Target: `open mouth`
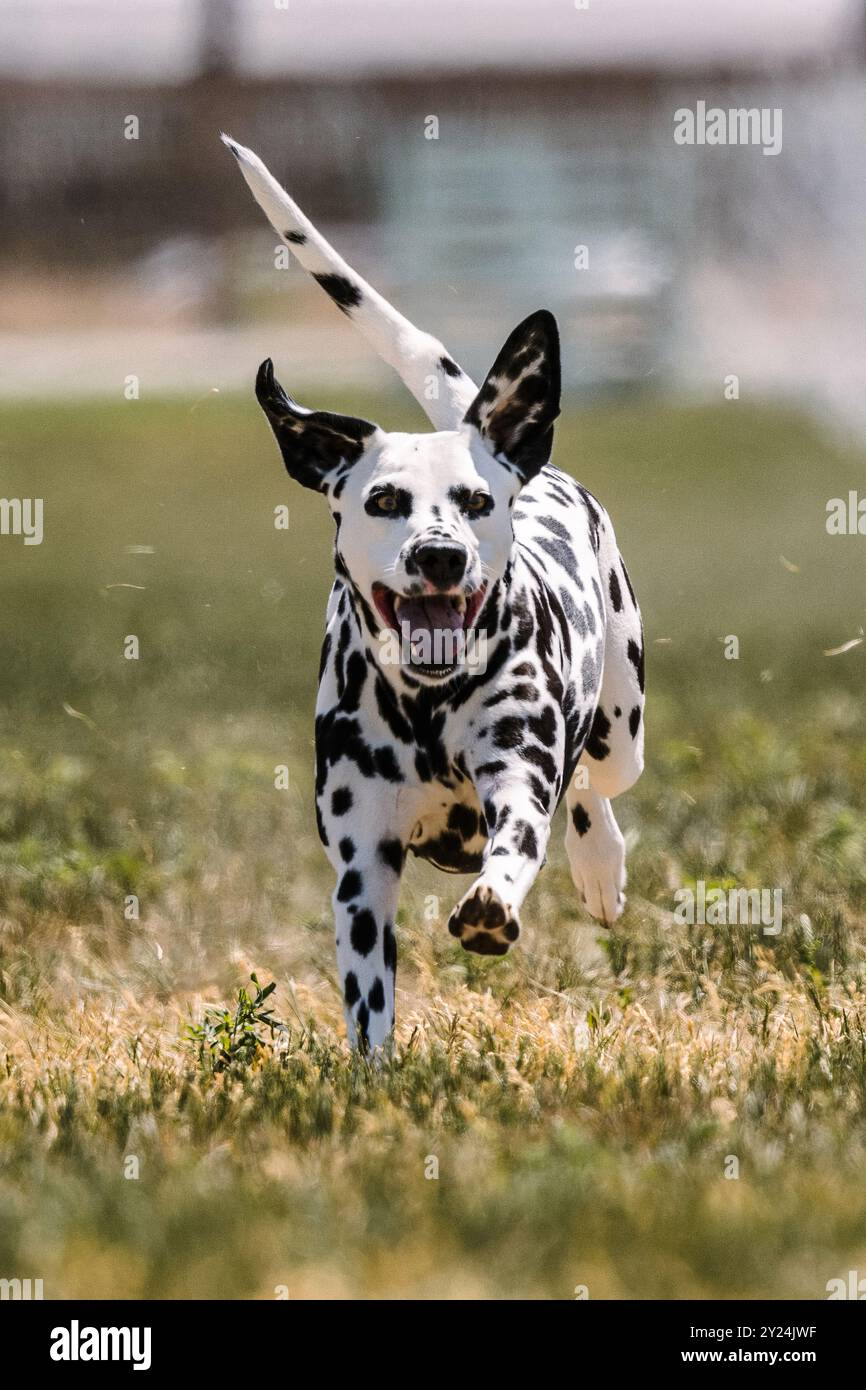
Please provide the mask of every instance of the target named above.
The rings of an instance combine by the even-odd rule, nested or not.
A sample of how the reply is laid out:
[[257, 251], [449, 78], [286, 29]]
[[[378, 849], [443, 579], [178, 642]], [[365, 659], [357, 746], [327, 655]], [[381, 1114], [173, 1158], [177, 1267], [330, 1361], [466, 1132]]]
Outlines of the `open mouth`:
[[469, 594], [432, 594], [412, 596], [401, 595], [381, 584], [375, 584], [372, 595], [375, 605], [386, 626], [401, 637], [401, 659], [411, 666], [414, 673], [439, 680], [451, 674], [464, 659], [468, 637], [472, 630], [486, 594], [486, 584]]

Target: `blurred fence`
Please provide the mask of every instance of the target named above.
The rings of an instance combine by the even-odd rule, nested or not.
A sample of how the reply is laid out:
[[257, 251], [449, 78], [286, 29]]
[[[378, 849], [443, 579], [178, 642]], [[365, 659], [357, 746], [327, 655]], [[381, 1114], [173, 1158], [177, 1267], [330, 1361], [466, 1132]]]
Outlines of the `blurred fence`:
[[[75, 284], [112, 279], [126, 328], [156, 330], [161, 314], [174, 333], [237, 329], [278, 314], [302, 328], [345, 331], [296, 279], [275, 278], [273, 240], [216, 137], [222, 128], [258, 149], [314, 219], [404, 311], [447, 339], [477, 372], [515, 319], [542, 303], [555, 309], [566, 328], [566, 380], [577, 390], [652, 382], [660, 388], [721, 393], [724, 376], [737, 372], [749, 392], [803, 397], [856, 418], [863, 407], [862, 316], [866, 291], [858, 262], [866, 228], [866, 158], [859, 136], [866, 110], [862, 68], [856, 56], [779, 80], [744, 74], [492, 72], [273, 80], [217, 72], [177, 84], [148, 85], [4, 81], [0, 86], [0, 272], [5, 282], [55, 284], [57, 314]], [[784, 118], [783, 150], [771, 158], [755, 147], [683, 147], [672, 138], [676, 110], [707, 105], [781, 108]], [[11, 295], [3, 312], [0, 351], [29, 330], [25, 297]], [[82, 293], [75, 323], [85, 331], [91, 299]], [[160, 389], [200, 385], [192, 378], [159, 381]], [[138, 139], [124, 136], [129, 115], [138, 120]], [[83, 389], [101, 389], [100, 384], [81, 367]], [[6, 389], [25, 379], [11, 364]], [[51, 304], [40, 330], [50, 337]]]

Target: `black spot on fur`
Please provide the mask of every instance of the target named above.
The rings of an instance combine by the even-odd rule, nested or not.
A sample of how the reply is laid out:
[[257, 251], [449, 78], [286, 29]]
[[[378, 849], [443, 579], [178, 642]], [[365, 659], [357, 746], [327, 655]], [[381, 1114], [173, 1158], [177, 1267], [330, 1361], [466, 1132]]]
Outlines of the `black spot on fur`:
[[534, 830], [526, 821], [517, 820], [514, 827], [515, 835], [514, 845], [517, 852], [528, 858], [534, 859], [538, 858], [538, 849], [537, 840]]
[[550, 810], [552, 801], [551, 792], [552, 783], [542, 781], [538, 776], [531, 776], [530, 781], [530, 787], [532, 794], [532, 804], [541, 815], [546, 815]]
[[564, 506], [570, 506], [572, 501], [562, 488], [555, 485], [550, 485], [547, 490], [547, 496], [552, 500]]
[[412, 739], [412, 728], [409, 722], [402, 715], [392, 686], [382, 675], [378, 673], [375, 685], [375, 693], [378, 710], [390, 730], [398, 740], [404, 743], [409, 743]]
[[313, 274], [313, 277], [344, 313], [348, 313], [350, 309], [359, 305], [362, 297], [359, 289], [343, 276], [330, 273]]
[[585, 745], [588, 754], [597, 761], [603, 761], [610, 753], [610, 747], [607, 742], [611, 729], [611, 724], [600, 705], [596, 709], [591, 729]]
[[556, 739], [557, 723], [556, 712], [552, 705], [547, 705], [539, 714], [528, 718], [527, 726], [532, 735], [544, 746], [549, 747], [553, 745]]
[[533, 624], [525, 593], [519, 593], [512, 601], [512, 608], [515, 619], [512, 636], [514, 651], [519, 651], [526, 647], [533, 636]]
[[392, 973], [396, 973], [397, 959], [397, 952], [396, 941], [393, 927], [386, 922], [383, 933], [383, 956], [385, 967]]
[[399, 839], [393, 838], [380, 841], [377, 851], [382, 861], [397, 874], [401, 873], [403, 865], [403, 847]]
[[351, 642], [352, 628], [348, 619], [344, 619], [341, 624], [334, 656], [334, 673], [338, 694], [341, 700], [345, 692], [346, 687], [345, 656]]
[[330, 634], [326, 634], [321, 650], [318, 677], [320, 683], [330, 653], [331, 645], [331, 638]]
[[477, 776], [493, 776], [505, 770], [507, 765], [503, 760], [493, 760], [477, 766], [476, 771]]
[[340, 817], [348, 813], [353, 804], [353, 796], [351, 790], [346, 787], [336, 788], [332, 795], [331, 802], [332, 815]]
[[599, 506], [596, 500], [586, 488], [578, 484], [578, 492], [582, 499], [588, 515], [590, 535], [593, 548], [597, 555], [599, 547], [599, 533], [601, 518]]
[[538, 537], [535, 542], [539, 547], [554, 558], [567, 573], [573, 582], [577, 583], [579, 578], [576, 561], [573, 550], [566, 541], [559, 539], [555, 540], [547, 537]]
[[538, 767], [550, 787], [556, 786], [558, 780], [555, 762], [551, 754], [535, 745], [530, 744], [525, 747], [522, 755], [525, 761]]
[[295, 245], [305, 245], [308, 239], [305, 233], [294, 231], [285, 231], [283, 234], [286, 241]]
[[377, 976], [368, 994], [368, 1003], [369, 1007], [373, 1012], [380, 1013], [384, 1010], [385, 1004], [385, 997], [382, 979]]
[[342, 876], [337, 893], [337, 901], [345, 903], [359, 895], [362, 887], [362, 879], [358, 871], [349, 869]]
[[612, 604], [615, 612], [620, 612], [623, 606], [622, 595], [618, 577], [616, 573], [615, 569], [611, 569], [609, 575], [609, 590]]
[[624, 562], [620, 559], [624, 579], [632, 602], [632, 603], [635, 608], [637, 607], [636, 599], [629, 575]]
[[378, 932], [375, 920], [369, 909], [363, 909], [355, 915], [351, 926], [350, 939], [353, 949], [360, 955], [366, 957], [375, 947], [378, 936]]
[[582, 837], [588, 832], [591, 826], [591, 820], [584, 806], [578, 801], [572, 809], [571, 815], [573, 825], [578, 834]]
[[518, 749], [523, 744], [524, 722], [521, 718], [513, 716], [502, 718], [496, 725], [494, 731], [494, 744], [497, 748], [506, 749]]
[[634, 640], [630, 639], [627, 646], [627, 653], [629, 658], [635, 666], [638, 678], [639, 688], [643, 693], [645, 682], [645, 653], [643, 643], [638, 647]]
[[570, 540], [570, 535], [568, 530], [564, 524], [552, 516], [544, 515], [536, 518], [539, 524], [543, 525], [560, 539], [566, 541]]
[[361, 995], [357, 978], [354, 972], [349, 971], [346, 976], [344, 984], [344, 997], [346, 1005], [350, 1008], [360, 999]]
[[354, 712], [359, 708], [360, 700], [367, 674], [367, 663], [361, 652], [355, 651], [350, 654], [346, 664], [345, 685], [340, 704], [341, 710], [347, 713]]
[[394, 782], [402, 782], [404, 779], [393, 751], [390, 747], [384, 746], [374, 751], [374, 765], [378, 774], [386, 780]]
[[563, 586], [559, 590], [559, 599], [566, 618], [569, 623], [580, 631], [581, 635], [585, 635], [585, 628], [582, 624], [582, 616], [569, 590]]
[[354, 842], [350, 837], [345, 837], [339, 841], [339, 851], [344, 862], [349, 863], [353, 859], [356, 849]]
[[447, 356], [441, 356], [439, 364], [442, 370], [449, 376], [453, 378], [459, 377], [462, 373], [461, 368], [451, 359]]
[[[486, 670], [481, 673], [453, 683], [455, 692], [450, 696], [450, 709], [455, 712], [481, 688], [494, 683], [500, 671], [507, 661], [511, 653], [511, 642], [507, 637], [503, 637], [494, 645], [492, 653], [488, 658]], [[490, 631], [479, 622], [475, 624], [478, 631]], [[489, 602], [485, 607], [485, 613], [490, 607]]]
[[641, 716], [641, 710], [640, 706], [635, 706], [631, 711], [629, 717], [629, 728], [632, 738], [636, 737], [639, 728]]

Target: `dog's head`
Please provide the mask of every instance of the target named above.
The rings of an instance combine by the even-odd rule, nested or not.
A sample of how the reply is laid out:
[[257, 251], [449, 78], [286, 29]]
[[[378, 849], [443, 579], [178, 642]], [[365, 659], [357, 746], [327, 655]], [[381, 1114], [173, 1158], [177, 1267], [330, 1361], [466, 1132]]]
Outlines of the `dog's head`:
[[303, 408], [286, 395], [274, 377], [270, 359], [260, 367], [255, 391], [272, 427], [290, 475], [304, 485], [325, 493], [336, 519], [338, 566], [366, 603], [382, 637], [392, 632], [409, 639], [408, 649], [412, 675], [431, 682], [453, 674], [462, 647], [480, 615], [486, 595], [506, 569], [513, 542], [511, 508], [520, 489], [549, 459], [554, 421], [559, 412], [560, 378], [558, 333], [553, 315], [539, 310], [511, 333], [459, 429], [422, 434], [388, 433], [368, 421]]

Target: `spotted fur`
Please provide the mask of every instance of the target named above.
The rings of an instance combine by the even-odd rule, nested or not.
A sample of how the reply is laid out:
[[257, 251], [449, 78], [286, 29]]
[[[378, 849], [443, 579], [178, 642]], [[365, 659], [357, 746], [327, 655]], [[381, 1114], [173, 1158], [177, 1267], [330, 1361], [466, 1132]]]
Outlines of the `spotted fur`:
[[[502, 955], [520, 935], [519, 909], [544, 860], [553, 812], [564, 797], [567, 808], [566, 845], [572, 876], [589, 912], [610, 924], [624, 906], [625, 850], [609, 801], [636, 781], [643, 764], [644, 648], [639, 608], [606, 511], [588, 491], [549, 462], [560, 391], [558, 334], [552, 314], [534, 313], [512, 332], [479, 390], [439, 341], [412, 326], [338, 256], [252, 152], [223, 136], [259, 204], [304, 267], [398, 372], [436, 427], [433, 434], [394, 434], [366, 421], [301, 407], [280, 388], [269, 360], [261, 366], [255, 388], [290, 475], [325, 495], [336, 523], [335, 580], [328, 606], [316, 714], [316, 807], [320, 836], [338, 877], [333, 899], [338, 959], [349, 1037], [357, 1046], [385, 1046], [393, 1028], [397, 953], [395, 927], [402, 869], [408, 853], [475, 879], [452, 911], [447, 929], [467, 950]], [[421, 614], [422, 633], [459, 625], [486, 644], [484, 666], [428, 660], [414, 652], [396, 662], [384, 656], [399, 613]]]

